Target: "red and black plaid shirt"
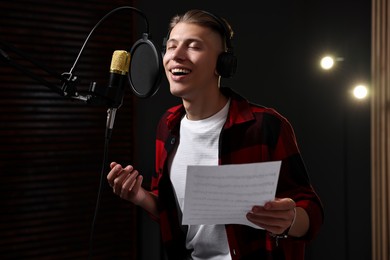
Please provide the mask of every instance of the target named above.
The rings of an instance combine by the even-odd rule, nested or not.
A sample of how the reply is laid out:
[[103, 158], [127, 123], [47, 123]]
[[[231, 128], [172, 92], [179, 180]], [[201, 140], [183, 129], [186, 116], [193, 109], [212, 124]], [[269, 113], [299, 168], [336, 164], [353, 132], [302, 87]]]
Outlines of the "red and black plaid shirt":
[[[311, 184], [303, 161], [298, 148], [294, 132], [288, 120], [272, 109], [252, 104], [228, 88], [221, 88], [222, 93], [231, 98], [231, 102], [227, 119], [220, 134], [219, 151], [219, 164], [238, 164], [281, 160], [282, 162], [276, 194], [278, 198], [288, 197], [293, 199], [298, 207], [304, 208], [309, 215], [310, 223], [310, 228], [305, 237], [280, 239], [277, 244], [275, 238], [262, 229], [255, 229], [248, 226], [231, 224], [225, 225], [232, 259], [280, 259], [293, 260], [304, 259], [305, 244], [316, 236], [323, 222], [323, 210], [321, 202]], [[159, 220], [162, 238], [169, 259], [184, 259], [188, 252], [185, 248], [185, 232], [180, 222], [181, 216], [177, 206], [173, 188], [167, 168], [167, 159], [179, 138], [180, 121], [186, 111], [181, 104], [168, 110], [162, 117], [157, 128], [156, 147], [156, 175], [152, 177], [151, 191], [158, 196], [160, 216]]]

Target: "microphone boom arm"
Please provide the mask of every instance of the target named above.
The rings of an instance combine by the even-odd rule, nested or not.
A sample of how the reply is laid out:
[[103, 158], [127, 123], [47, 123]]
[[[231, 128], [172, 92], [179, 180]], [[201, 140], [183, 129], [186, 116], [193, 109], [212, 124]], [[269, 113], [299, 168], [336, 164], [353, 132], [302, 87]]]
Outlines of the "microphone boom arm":
[[[42, 77], [39, 76], [35, 73], [28, 69], [24, 66], [15, 62], [15, 61], [11, 59], [5, 50], [0, 48], [0, 60], [1, 60], [25, 74], [36, 81], [49, 88], [53, 91], [62, 96], [67, 96], [59, 87], [54, 84], [49, 82]], [[67, 80], [40, 63], [9, 44], [7, 44], [3, 41], [0, 41], [0, 46], [4, 46], [6, 48], [29, 62], [47, 73], [63, 82], [65, 84]]]
[[[128, 6], [122, 6], [112, 10], [101, 18], [89, 33], [82, 46], [72, 67], [69, 72], [65, 72], [60, 75], [30, 57], [14, 47], [0, 40], [0, 61], [3, 61], [13, 67], [60, 95], [62, 96], [80, 100], [90, 104], [104, 104], [108, 106], [110, 102], [107, 97], [102, 96], [94, 90], [98, 89], [95, 82], [90, 82], [90, 94], [83, 96], [79, 95], [77, 89], [78, 77], [72, 74], [84, 49], [92, 34], [99, 25], [115, 12], [122, 10], [129, 10], [134, 11], [140, 15], [141, 15], [145, 22], [146, 30], [146, 34], [149, 34], [149, 24], [146, 15], [140, 10], [134, 7]], [[59, 79], [62, 85], [61, 87], [49, 82], [36, 74], [22, 65], [17, 63], [11, 59], [4, 49], [1, 48], [5, 48], [11, 51], [47, 73], [53, 77]]]

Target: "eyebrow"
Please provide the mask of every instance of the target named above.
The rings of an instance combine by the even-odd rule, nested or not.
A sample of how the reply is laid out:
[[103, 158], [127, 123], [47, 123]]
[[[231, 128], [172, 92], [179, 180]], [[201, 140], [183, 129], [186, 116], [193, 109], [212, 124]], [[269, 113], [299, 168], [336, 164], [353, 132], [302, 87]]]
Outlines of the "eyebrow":
[[[188, 44], [189, 43], [195, 42], [198, 43], [202, 43], [203, 41], [197, 38], [188, 38], [184, 40], [183, 41], [183, 42]], [[174, 38], [171, 39], [168, 39], [167, 44], [172, 43], [170, 42], [176, 43], [181, 41]]]

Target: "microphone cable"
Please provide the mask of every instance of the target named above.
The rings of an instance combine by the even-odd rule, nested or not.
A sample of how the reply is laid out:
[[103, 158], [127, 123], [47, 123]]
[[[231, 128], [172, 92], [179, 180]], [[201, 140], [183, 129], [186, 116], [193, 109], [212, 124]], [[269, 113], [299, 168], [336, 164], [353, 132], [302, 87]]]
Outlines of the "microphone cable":
[[106, 128], [105, 141], [104, 147], [103, 158], [102, 169], [101, 169], [99, 185], [96, 202], [95, 209], [92, 222], [91, 227], [89, 242], [89, 248], [88, 259], [92, 259], [93, 253], [93, 248], [94, 236], [95, 226], [99, 209], [102, 190], [105, 171], [106, 168], [108, 163], [108, 156], [107, 158], [108, 152], [108, 148], [111, 135], [111, 134], [107, 133], [112, 130]]

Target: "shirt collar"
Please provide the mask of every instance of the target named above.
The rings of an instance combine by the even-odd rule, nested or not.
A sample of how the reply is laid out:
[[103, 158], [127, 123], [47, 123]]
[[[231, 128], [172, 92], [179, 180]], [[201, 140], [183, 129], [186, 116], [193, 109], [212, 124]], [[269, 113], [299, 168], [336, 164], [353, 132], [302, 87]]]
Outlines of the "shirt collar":
[[[243, 97], [234, 91], [230, 88], [226, 87], [221, 87], [220, 89], [223, 94], [228, 97], [231, 98], [231, 102], [227, 119], [224, 128], [228, 128], [233, 125], [243, 123], [254, 119], [252, 111], [250, 107], [250, 103]], [[181, 118], [184, 116], [185, 112], [184, 106], [181, 104], [173, 107], [168, 110], [169, 115], [167, 117], [167, 124], [169, 129], [171, 130], [180, 123]]]

